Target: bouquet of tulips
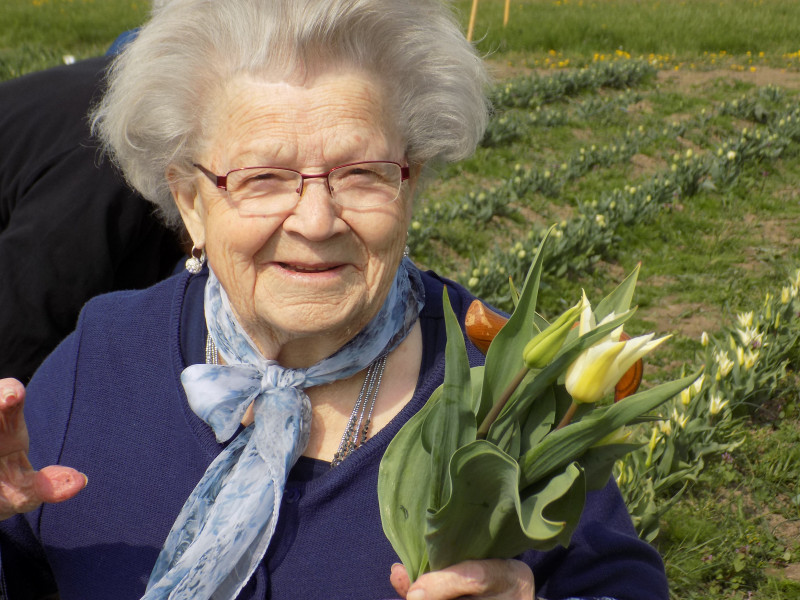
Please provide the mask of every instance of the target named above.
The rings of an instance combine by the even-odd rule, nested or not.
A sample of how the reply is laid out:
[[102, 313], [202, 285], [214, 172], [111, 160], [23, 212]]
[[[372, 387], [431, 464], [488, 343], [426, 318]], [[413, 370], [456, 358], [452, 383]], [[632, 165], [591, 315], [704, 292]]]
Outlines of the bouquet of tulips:
[[608, 482], [614, 462], [640, 445], [627, 442], [626, 426], [645, 420], [649, 412], [690, 385], [697, 374], [635, 394], [614, 403], [599, 404], [633, 365], [667, 338], [654, 339], [652, 335], [623, 339], [622, 327], [636, 309], [629, 309], [639, 268], [593, 309], [585, 296], [550, 324], [535, 312], [546, 236], [532, 265], [512, 316], [488, 345], [485, 366], [469, 367], [463, 335], [445, 292], [444, 303], [447, 334], [444, 381], [420, 411], [401, 430], [388, 447], [380, 467], [378, 489], [383, 529], [413, 580], [428, 571], [440, 569], [468, 559], [511, 558], [528, 549], [547, 550], [558, 544], [567, 545], [580, 517], [588, 491], [604, 487]]

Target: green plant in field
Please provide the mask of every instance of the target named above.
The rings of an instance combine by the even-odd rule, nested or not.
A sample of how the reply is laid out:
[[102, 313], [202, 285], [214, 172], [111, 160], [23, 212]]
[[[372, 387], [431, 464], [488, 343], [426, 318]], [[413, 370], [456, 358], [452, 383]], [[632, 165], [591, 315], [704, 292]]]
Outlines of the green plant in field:
[[[696, 196], [702, 189], [715, 190], [732, 186], [738, 179], [743, 169], [752, 164], [764, 164], [777, 159], [800, 140], [800, 105], [787, 103], [776, 110], [771, 111], [764, 126], [743, 128], [740, 133], [721, 143], [714, 152], [700, 154], [690, 149], [681, 154], [674, 153], [669, 169], [640, 184], [601, 193], [599, 198], [578, 203], [574, 217], [563, 221], [555, 231], [556, 242], [548, 251], [547, 267], [560, 276], [569, 268], [574, 272], [585, 271], [610, 249], [614, 247], [618, 230], [631, 224], [653, 219], [663, 207]], [[671, 135], [687, 126], [681, 124], [653, 133], [634, 131], [628, 133], [625, 141], [610, 146], [582, 148], [580, 152], [552, 169], [523, 169], [517, 165], [512, 176], [502, 185], [476, 193], [471, 191], [462, 201], [429, 205], [417, 219], [418, 226], [411, 229], [409, 239], [414, 248], [424, 248], [429, 239], [441, 237], [437, 223], [451, 223], [462, 220], [465, 227], [473, 229], [497, 216], [507, 216], [514, 213], [513, 206], [524, 203], [524, 199], [535, 193], [557, 198], [567, 182], [581, 177], [592, 169], [626, 161], [644, 144], [660, 135]], [[544, 233], [544, 226], [532, 226], [524, 240], [507, 249], [499, 248], [471, 257], [471, 265], [460, 277], [479, 295], [505, 308], [504, 299], [495, 292], [508, 277], [520, 279], [524, 273], [525, 259], [539, 243]], [[710, 118], [704, 114], [702, 120]]]
[[[649, 439], [644, 447], [624, 458], [615, 467], [617, 480], [641, 537], [652, 541], [658, 535], [660, 518], [673, 506], [690, 482], [695, 481], [703, 469], [706, 458], [733, 452], [743, 441], [741, 418], [750, 416], [760, 407], [780, 394], [788, 363], [797, 361], [800, 338], [800, 291], [800, 272], [778, 293], [767, 293], [761, 306], [755, 310], [739, 313], [735, 324], [725, 326], [715, 335], [703, 334], [701, 360], [704, 376], [664, 406], [660, 423], [640, 433], [641, 441]], [[783, 481], [788, 468], [796, 482], [800, 477], [795, 458], [790, 451], [774, 464], [775, 478]]]

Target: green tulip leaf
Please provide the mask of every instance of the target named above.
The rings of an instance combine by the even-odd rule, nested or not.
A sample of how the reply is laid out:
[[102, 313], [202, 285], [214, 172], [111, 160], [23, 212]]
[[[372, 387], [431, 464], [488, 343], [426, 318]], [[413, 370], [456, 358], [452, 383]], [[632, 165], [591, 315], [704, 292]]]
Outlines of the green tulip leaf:
[[527, 452], [538, 444], [551, 429], [555, 423], [556, 409], [556, 399], [554, 386], [549, 386], [531, 404], [529, 411], [523, 418], [524, 425], [521, 434], [521, 447], [517, 457]]
[[481, 405], [482, 397], [482, 390], [485, 367], [481, 365], [470, 369], [470, 376], [472, 395], [472, 411], [474, 415], [488, 412], [490, 407], [487, 407], [484, 411]]
[[405, 424], [390, 443], [381, 461], [378, 477], [378, 487], [379, 505], [383, 530], [413, 580], [426, 571], [427, 563], [427, 550], [423, 535], [429, 499], [429, 483], [431, 476], [431, 453], [422, 442], [422, 428], [425, 419], [441, 398], [442, 387], [438, 387], [433, 393], [424, 407]]
[[640, 269], [640, 264], [637, 264], [631, 274], [610, 293], [604, 299], [599, 302], [593, 311], [597, 322], [599, 322], [604, 318], [613, 312], [618, 315], [623, 313], [629, 309], [631, 304]]
[[441, 498], [451, 457], [458, 448], [475, 439], [477, 427], [475, 416], [472, 410], [472, 391], [470, 377], [470, 369], [463, 335], [450, 303], [446, 288], [443, 295], [443, 304], [447, 336], [445, 355], [445, 375], [441, 395], [438, 401], [431, 409], [424, 421], [422, 429], [422, 442], [431, 454], [431, 472], [429, 509], [436, 510], [441, 506]]
[[693, 383], [698, 376], [699, 372], [684, 378], [663, 384], [648, 390], [632, 395], [609, 407], [598, 408], [588, 414], [582, 419], [547, 435], [541, 443], [520, 458], [521, 474], [521, 487], [531, 485], [543, 477], [581, 456], [583, 452], [617, 429], [655, 408]]
[[[548, 238], [550, 232], [548, 231], [537, 250], [532, 264], [529, 270], [517, 305], [509, 320], [493, 339], [486, 356], [483, 389], [483, 405], [491, 407], [516, 375], [524, 366], [523, 355], [524, 348], [535, 332], [534, 318], [542, 269], [543, 254], [542, 249]], [[482, 413], [478, 415], [478, 422], [482, 422], [487, 414]]]
[[428, 515], [426, 539], [429, 548], [431, 569], [439, 569], [467, 559], [510, 558], [528, 549], [548, 549], [559, 543], [568, 544], [572, 531], [577, 523], [585, 500], [585, 485], [582, 471], [575, 463], [521, 500], [518, 487], [519, 475], [518, 463], [493, 445], [483, 440], [478, 440], [458, 450], [451, 461], [452, 494], [440, 510]]
[[635, 443], [620, 443], [616, 444], [609, 444], [591, 447], [577, 460], [584, 470], [586, 477], [586, 490], [598, 490], [604, 488], [610, 479], [615, 462], [627, 454], [640, 448], [643, 444]]

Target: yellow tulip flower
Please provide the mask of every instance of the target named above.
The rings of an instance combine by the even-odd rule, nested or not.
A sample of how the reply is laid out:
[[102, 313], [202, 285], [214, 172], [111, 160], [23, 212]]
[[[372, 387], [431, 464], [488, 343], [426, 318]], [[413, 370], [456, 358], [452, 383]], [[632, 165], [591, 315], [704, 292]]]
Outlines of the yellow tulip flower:
[[[671, 336], [666, 336], [653, 341], [653, 333], [620, 342], [621, 326], [594, 345], [584, 350], [572, 364], [567, 368], [565, 386], [575, 403], [592, 403], [596, 402], [611, 392], [616, 384], [629, 368], [643, 356], [651, 351]], [[580, 334], [582, 335], [597, 327], [588, 300], [584, 300], [584, 309], [581, 314], [580, 325]], [[617, 317], [612, 313], [604, 321], [604, 323]]]

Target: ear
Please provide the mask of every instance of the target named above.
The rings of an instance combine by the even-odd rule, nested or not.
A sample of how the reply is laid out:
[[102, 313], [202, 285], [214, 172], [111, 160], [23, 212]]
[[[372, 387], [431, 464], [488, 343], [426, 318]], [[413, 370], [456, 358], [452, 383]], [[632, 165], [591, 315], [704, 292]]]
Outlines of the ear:
[[184, 224], [194, 245], [198, 248], [203, 248], [205, 244], [205, 211], [203, 202], [198, 189], [194, 182], [185, 175], [184, 171], [171, 164], [167, 169], [166, 176], [173, 198], [181, 215]]

